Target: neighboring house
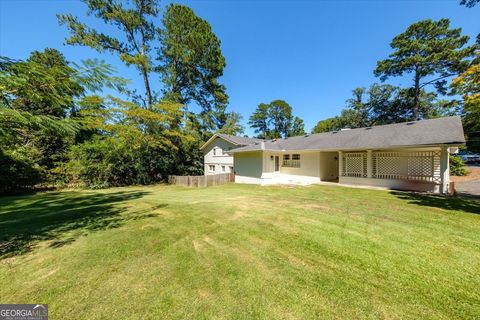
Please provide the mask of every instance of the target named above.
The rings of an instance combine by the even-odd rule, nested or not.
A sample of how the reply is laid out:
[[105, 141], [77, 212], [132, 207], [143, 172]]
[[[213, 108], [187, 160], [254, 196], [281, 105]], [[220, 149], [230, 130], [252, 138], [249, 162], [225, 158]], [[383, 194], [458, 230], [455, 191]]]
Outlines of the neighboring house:
[[343, 184], [376, 186], [384, 188], [447, 193], [449, 183], [449, 154], [465, 143], [461, 119], [456, 116], [425, 120], [355, 129], [351, 129], [273, 140], [263, 141], [230, 150], [234, 157], [235, 181], [240, 183], [271, 184], [291, 183], [296, 184], [309, 184], [324, 181], [337, 182]]
[[233, 156], [227, 153], [231, 149], [254, 144], [263, 140], [252, 138], [235, 136], [218, 133], [212, 136], [201, 148], [204, 154], [204, 175], [234, 172], [234, 163]]

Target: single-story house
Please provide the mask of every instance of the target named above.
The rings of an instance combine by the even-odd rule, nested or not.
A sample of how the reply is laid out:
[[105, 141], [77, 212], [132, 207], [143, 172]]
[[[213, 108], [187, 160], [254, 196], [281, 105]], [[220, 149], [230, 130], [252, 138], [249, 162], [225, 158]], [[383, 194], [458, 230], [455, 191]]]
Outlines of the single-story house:
[[236, 136], [219, 133], [212, 136], [201, 148], [204, 154], [204, 174], [207, 175], [234, 172], [234, 162], [233, 155], [226, 153], [234, 148], [236, 148], [254, 144], [264, 140], [253, 138]]
[[449, 153], [457, 151], [465, 142], [463, 129], [460, 117], [455, 116], [434, 119], [335, 131], [323, 133], [279, 139], [259, 141], [229, 150], [229, 154], [234, 156], [235, 182], [261, 184], [310, 184], [325, 181], [337, 182], [341, 184], [374, 186], [395, 189], [444, 193], [448, 192], [449, 182]]

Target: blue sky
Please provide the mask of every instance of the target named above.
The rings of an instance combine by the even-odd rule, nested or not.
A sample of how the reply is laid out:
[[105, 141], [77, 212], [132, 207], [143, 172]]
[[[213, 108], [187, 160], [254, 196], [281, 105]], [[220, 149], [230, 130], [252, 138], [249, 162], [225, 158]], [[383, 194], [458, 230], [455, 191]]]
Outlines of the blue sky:
[[[377, 80], [372, 73], [377, 61], [386, 57], [390, 51], [389, 44], [393, 37], [405, 30], [408, 25], [423, 19], [450, 18], [452, 27], [459, 27], [473, 39], [480, 30], [480, 6], [470, 9], [458, 5], [458, 1], [229, 1], [213, 1], [177, 1], [191, 7], [200, 16], [209, 21], [222, 43], [222, 48], [227, 64], [222, 81], [226, 86], [230, 97], [229, 109], [243, 114], [245, 126], [249, 116], [260, 102], [268, 102], [275, 99], [284, 99], [293, 107], [294, 113], [305, 120], [306, 129], [310, 130], [318, 120], [337, 115], [355, 87], [368, 86]], [[26, 58], [31, 51], [52, 47], [61, 50], [70, 61], [99, 57], [114, 65], [122, 76], [132, 79], [132, 85], [141, 89], [141, 81], [134, 69], [123, 66], [116, 57], [106, 54], [101, 56], [89, 48], [62, 45], [67, 34], [66, 28], [58, 26], [55, 13], [72, 13], [85, 20], [85, 5], [77, 0], [0, 0], [0, 55], [20, 59]], [[389, 83], [403, 85], [409, 83], [407, 79], [390, 79]], [[246, 134], [254, 133], [247, 127]], [[85, 21], [95, 24], [91, 18]]]

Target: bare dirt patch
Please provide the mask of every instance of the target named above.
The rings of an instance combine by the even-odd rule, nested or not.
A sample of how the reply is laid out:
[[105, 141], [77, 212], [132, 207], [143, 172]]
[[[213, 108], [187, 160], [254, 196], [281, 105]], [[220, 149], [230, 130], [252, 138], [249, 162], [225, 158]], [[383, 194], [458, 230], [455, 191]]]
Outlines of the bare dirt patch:
[[192, 240], [192, 244], [194, 249], [196, 252], [200, 252], [204, 251], [204, 249], [202, 245], [199, 241], [195, 240]]
[[199, 298], [204, 299], [209, 299], [211, 297], [211, 293], [208, 290], [204, 289], [198, 289], [197, 294]]
[[312, 209], [324, 213], [328, 213], [332, 211], [341, 211], [338, 209], [334, 208], [317, 204], [315, 203], [307, 203], [300, 205], [296, 206], [296, 208]]
[[242, 218], [246, 216], [246, 213], [245, 212], [241, 210], [237, 210], [230, 218], [230, 220], [237, 220]]

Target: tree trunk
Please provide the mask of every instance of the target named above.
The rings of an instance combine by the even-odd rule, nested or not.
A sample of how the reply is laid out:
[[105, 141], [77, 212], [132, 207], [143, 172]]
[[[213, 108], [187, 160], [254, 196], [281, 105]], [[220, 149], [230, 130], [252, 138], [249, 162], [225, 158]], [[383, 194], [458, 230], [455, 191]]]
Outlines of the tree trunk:
[[418, 116], [419, 112], [420, 104], [419, 98], [420, 94], [420, 77], [418, 67], [416, 67], [415, 74], [414, 94], [413, 116], [413, 120], [418, 120]]
[[150, 110], [152, 109], [153, 100], [150, 87], [148, 75], [147, 71], [144, 68], [142, 71], [144, 82], [147, 98], [147, 109]]

